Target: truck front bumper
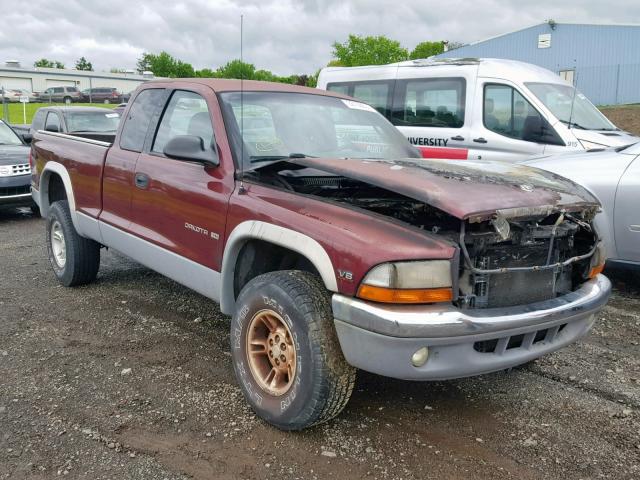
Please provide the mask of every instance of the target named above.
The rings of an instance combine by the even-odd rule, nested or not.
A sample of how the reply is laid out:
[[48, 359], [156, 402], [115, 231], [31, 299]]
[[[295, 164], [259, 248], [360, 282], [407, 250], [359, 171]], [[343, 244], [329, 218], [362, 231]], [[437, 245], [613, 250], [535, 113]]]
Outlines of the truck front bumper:
[[[598, 275], [573, 292], [550, 300], [514, 307], [471, 310], [460, 310], [451, 305], [429, 305], [409, 306], [377, 304], [335, 294], [332, 300], [334, 320], [338, 336], [346, 361], [359, 369], [390, 377], [411, 380], [442, 380], [483, 374], [512, 367], [527, 362], [575, 341], [589, 331], [595, 320], [595, 315], [606, 303], [611, 291], [611, 283], [604, 275]], [[421, 364], [413, 354], [427, 347], [426, 363]]]

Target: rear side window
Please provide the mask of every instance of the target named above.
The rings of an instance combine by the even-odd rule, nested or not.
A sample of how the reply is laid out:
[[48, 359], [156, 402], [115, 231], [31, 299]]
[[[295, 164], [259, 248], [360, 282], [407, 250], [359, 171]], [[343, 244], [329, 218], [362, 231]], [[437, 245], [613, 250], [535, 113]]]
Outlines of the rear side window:
[[56, 132], [60, 132], [60, 121], [59, 116], [55, 113], [50, 111], [47, 115], [45, 125], [45, 130], [50, 131]]
[[67, 91], [70, 92], [77, 92], [77, 91], [76, 87], [67, 87]]
[[152, 117], [162, 100], [164, 89], [146, 89], [139, 93], [130, 109], [123, 128], [120, 139], [120, 147], [127, 150], [141, 152], [143, 148], [145, 139]]
[[63, 87], [57, 87], [53, 88], [53, 93], [63, 93], [64, 90]]
[[368, 82], [356, 82], [332, 83], [327, 85], [327, 90], [334, 92], [352, 96], [373, 107], [384, 116], [388, 117], [390, 113], [390, 106], [392, 86], [392, 81], [372, 81]]
[[505, 136], [522, 140], [528, 140], [529, 135], [526, 132], [531, 129], [527, 126], [541, 123], [540, 114], [519, 92], [510, 86], [497, 84], [490, 84], [484, 86], [483, 119], [484, 124], [487, 129]]
[[465, 108], [466, 82], [464, 78], [435, 78], [429, 79], [401, 80], [396, 86], [396, 95], [393, 108], [392, 123], [399, 126], [418, 126], [442, 128], [460, 128], [464, 125]]
[[165, 145], [168, 141], [177, 136], [184, 135], [191, 135], [201, 137], [206, 148], [210, 148], [213, 140], [213, 129], [209, 112], [206, 102], [203, 97], [196, 93], [187, 91], [181, 91], [179, 90], [174, 92], [166, 108], [161, 121], [159, 125], [152, 149], [153, 152], [162, 153]]
[[36, 131], [41, 130], [44, 128], [44, 121], [46, 113], [46, 111], [40, 110], [38, 111], [37, 111], [32, 121], [32, 130]]

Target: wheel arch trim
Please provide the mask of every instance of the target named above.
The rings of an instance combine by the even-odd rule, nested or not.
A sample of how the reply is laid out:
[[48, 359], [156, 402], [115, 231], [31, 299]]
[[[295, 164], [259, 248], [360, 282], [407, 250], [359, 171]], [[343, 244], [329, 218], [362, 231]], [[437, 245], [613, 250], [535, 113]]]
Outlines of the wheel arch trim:
[[82, 234], [80, 228], [76, 209], [76, 205], [70, 176], [65, 166], [58, 162], [52, 161], [48, 161], [45, 165], [41, 174], [39, 194], [39, 205], [42, 217], [46, 218], [50, 207], [49, 200], [49, 187], [51, 175], [55, 173], [61, 178], [64, 186], [69, 206], [71, 217], [74, 227], [79, 234]]
[[304, 256], [312, 263], [319, 273], [326, 288], [333, 292], [338, 292], [337, 282], [332, 262], [328, 254], [322, 245], [312, 238], [302, 233], [287, 228], [261, 221], [246, 221], [237, 225], [228, 237], [224, 251], [221, 275], [222, 275], [220, 306], [221, 311], [226, 314], [232, 314], [235, 304], [234, 284], [235, 270], [238, 257], [243, 246], [250, 240], [262, 240], [294, 251]]

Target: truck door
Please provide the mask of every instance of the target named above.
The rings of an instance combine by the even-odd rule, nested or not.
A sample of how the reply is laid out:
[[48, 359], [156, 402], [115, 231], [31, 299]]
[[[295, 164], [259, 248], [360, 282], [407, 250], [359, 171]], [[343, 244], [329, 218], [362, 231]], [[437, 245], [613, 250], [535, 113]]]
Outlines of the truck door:
[[233, 167], [228, 172], [230, 157], [225, 163], [222, 157], [218, 166], [210, 164], [168, 158], [163, 152], [165, 145], [175, 136], [188, 135], [200, 137], [208, 148], [220, 153], [215, 138], [226, 138], [217, 101], [209, 87], [194, 84], [191, 88], [172, 91], [153, 135], [149, 137], [136, 163], [132, 204], [132, 230], [134, 234], [156, 245], [209, 268], [220, 271], [228, 201], [234, 187]]
[[103, 209], [100, 216], [101, 220], [126, 231], [130, 231], [131, 215], [131, 200], [134, 187], [134, 179], [135, 165], [139, 155], [142, 151], [152, 118], [162, 107], [167, 93], [165, 89], [157, 88], [151, 88], [140, 91], [133, 101], [126, 117], [122, 120], [124, 124], [117, 139], [120, 143], [109, 149], [105, 162], [103, 178]]
[[[467, 89], [467, 80], [462, 77], [399, 78], [396, 82], [391, 121], [422, 153], [424, 158], [434, 158], [466, 160], [468, 152], [465, 146], [468, 134], [465, 120]], [[403, 76], [424, 75], [420, 69], [410, 69], [402, 72]]]
[[640, 156], [638, 156], [625, 171], [618, 185], [615, 202], [614, 224], [616, 248], [620, 259], [640, 262], [640, 209], [637, 207], [640, 206]]
[[471, 125], [469, 159], [475, 159], [514, 162], [544, 153], [545, 144], [534, 140], [533, 130], [546, 120], [530, 102], [514, 87], [505, 83], [498, 83], [490, 79], [479, 78], [474, 103]]

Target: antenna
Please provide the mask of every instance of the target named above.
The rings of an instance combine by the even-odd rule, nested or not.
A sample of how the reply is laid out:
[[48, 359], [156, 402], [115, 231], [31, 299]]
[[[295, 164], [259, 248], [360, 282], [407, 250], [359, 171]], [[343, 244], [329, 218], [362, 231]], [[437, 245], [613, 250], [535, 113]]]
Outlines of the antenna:
[[241, 13], [240, 18], [240, 89], [240, 116], [240, 130], [241, 154], [239, 164], [239, 178], [240, 182], [239, 189], [239, 194], [244, 191], [243, 177], [244, 165], [244, 122], [243, 95], [244, 91], [243, 86], [244, 75], [243, 50], [243, 16]]
[[572, 127], [572, 119], [574, 108], [575, 99], [577, 91], [577, 62], [575, 58], [574, 61], [574, 69], [573, 88], [574, 88], [573, 93], [570, 112], [568, 128], [571, 129]]

